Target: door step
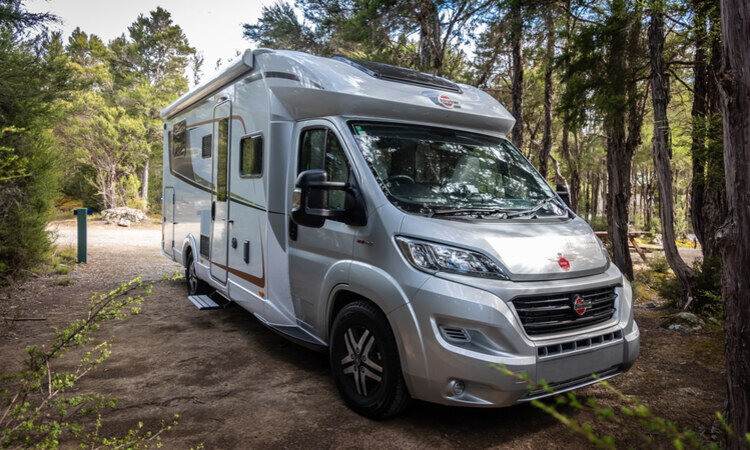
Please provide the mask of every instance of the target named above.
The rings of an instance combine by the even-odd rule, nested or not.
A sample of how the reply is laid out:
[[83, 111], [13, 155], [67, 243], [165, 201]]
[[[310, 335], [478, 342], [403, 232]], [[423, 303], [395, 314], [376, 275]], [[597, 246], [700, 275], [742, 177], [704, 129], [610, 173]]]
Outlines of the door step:
[[188, 300], [190, 300], [199, 310], [218, 309], [222, 307], [218, 304], [207, 295], [194, 295], [192, 296], [188, 296]]

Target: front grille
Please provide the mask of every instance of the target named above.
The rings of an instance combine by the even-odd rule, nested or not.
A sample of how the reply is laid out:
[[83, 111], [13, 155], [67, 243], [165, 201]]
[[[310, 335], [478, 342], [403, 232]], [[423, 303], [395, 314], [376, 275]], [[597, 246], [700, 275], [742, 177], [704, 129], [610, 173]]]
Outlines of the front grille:
[[[610, 319], [615, 311], [615, 300], [617, 296], [614, 286], [604, 288], [562, 294], [522, 297], [516, 298], [512, 302], [526, 331], [529, 335], [535, 335], [560, 331], [577, 329], [590, 326]], [[578, 314], [573, 307], [573, 302], [579, 296], [591, 304], [583, 314]]]

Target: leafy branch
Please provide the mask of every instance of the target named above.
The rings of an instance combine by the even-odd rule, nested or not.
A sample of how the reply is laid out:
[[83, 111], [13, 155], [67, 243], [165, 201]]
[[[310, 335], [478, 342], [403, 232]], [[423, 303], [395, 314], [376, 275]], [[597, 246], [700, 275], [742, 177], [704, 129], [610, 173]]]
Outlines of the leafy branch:
[[[70, 394], [77, 382], [96, 369], [111, 356], [109, 341], [100, 342], [89, 349], [83, 348], [94, 340], [90, 335], [108, 321], [121, 320], [140, 313], [143, 299], [151, 294], [153, 286], [158, 283], [180, 279], [181, 275], [176, 272], [172, 275], [165, 275], [160, 280], [144, 283], [140, 276], [105, 294], [95, 295], [90, 298], [86, 317], [74, 321], [63, 329], [55, 328], [55, 337], [49, 346], [31, 346], [26, 349], [28, 357], [23, 363], [24, 368], [21, 372], [0, 377], [0, 399], [3, 403], [0, 412], [0, 446], [4, 447], [17, 445], [50, 448], [58, 448], [60, 438], [66, 433], [80, 441], [81, 447], [96, 448], [130, 448], [146, 446], [148, 442], [159, 442], [161, 434], [177, 424], [177, 415], [171, 423], [163, 422], [157, 431], [142, 431], [143, 424], [139, 423], [137, 429], [132, 429], [123, 437], [100, 437], [101, 409], [115, 407], [116, 399], [105, 397], [97, 393], [79, 394]], [[63, 357], [68, 351], [82, 347], [82, 354], [73, 370], [54, 370], [53, 361]], [[85, 433], [84, 428], [76, 420], [95, 413], [99, 414], [93, 431]]]

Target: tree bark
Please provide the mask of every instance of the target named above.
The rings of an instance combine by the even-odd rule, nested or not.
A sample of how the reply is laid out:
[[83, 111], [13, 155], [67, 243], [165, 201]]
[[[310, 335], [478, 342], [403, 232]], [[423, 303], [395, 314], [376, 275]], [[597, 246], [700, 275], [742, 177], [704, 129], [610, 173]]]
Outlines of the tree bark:
[[510, 13], [512, 48], [512, 102], [513, 114], [516, 120], [512, 130], [512, 143], [520, 150], [522, 150], [523, 144], [523, 71], [522, 51], [523, 29], [523, 22], [520, 0], [512, 0]]
[[546, 32], [545, 67], [544, 107], [544, 127], [542, 143], [542, 147], [539, 156], [539, 171], [546, 179], [548, 170], [548, 162], [552, 148], [552, 102], [553, 88], [552, 84], [553, 72], [553, 64], [555, 44], [555, 35], [554, 12], [553, 8], [548, 7], [546, 12], [545, 21]]
[[691, 114], [692, 121], [691, 144], [691, 158], [693, 175], [691, 186], [691, 219], [694, 231], [705, 252], [706, 248], [707, 233], [703, 219], [702, 207], [704, 199], [705, 185], [705, 162], [707, 79], [705, 48], [707, 42], [706, 17], [704, 0], [693, 0], [694, 16], [695, 50], [693, 69], [694, 80], [693, 87], [693, 102]]
[[425, 69], [437, 74], [441, 74], [443, 59], [443, 54], [440, 42], [441, 28], [438, 9], [434, 1], [430, 0], [426, 0], [422, 5], [418, 18], [420, 25], [420, 34], [419, 49], [420, 65]]
[[724, 160], [728, 213], [727, 218], [719, 233], [723, 263], [722, 272], [722, 293], [724, 304], [726, 338], [725, 345], [725, 356], [727, 376], [728, 422], [734, 433], [727, 441], [727, 448], [741, 448], [746, 433], [750, 433], [750, 330], [750, 250], [750, 44], [750, 3], [746, 0], [721, 0], [721, 15], [723, 50], [721, 71], [718, 75], [722, 97]]
[[144, 208], [148, 206], [149, 177], [150, 164], [150, 160], [148, 157], [145, 161], [142, 174], [141, 187], [141, 198]]
[[653, 159], [659, 187], [659, 209], [664, 250], [667, 261], [678, 279], [683, 290], [685, 305], [693, 296], [693, 272], [680, 256], [676, 246], [676, 241], [674, 229], [673, 208], [670, 129], [667, 116], [668, 94], [668, 89], [665, 78], [665, 69], [663, 57], [664, 45], [664, 14], [659, 0], [651, 0], [651, 19], [648, 32], [649, 40], [649, 51], [651, 63], [651, 82], [654, 124], [652, 144]]

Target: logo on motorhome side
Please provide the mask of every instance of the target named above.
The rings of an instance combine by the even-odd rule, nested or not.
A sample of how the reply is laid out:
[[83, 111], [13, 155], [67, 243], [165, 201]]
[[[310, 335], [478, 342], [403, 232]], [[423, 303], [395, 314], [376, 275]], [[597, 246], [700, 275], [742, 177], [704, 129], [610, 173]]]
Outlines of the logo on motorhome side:
[[447, 95], [445, 94], [441, 94], [438, 98], [438, 102], [443, 106], [446, 108], [451, 109], [456, 108], [460, 108], [459, 102], [458, 101], [453, 99]]
[[568, 271], [570, 268], [570, 264], [569, 260], [563, 257], [562, 253], [558, 253], [558, 261], [557, 259], [558, 264], [563, 270]]

